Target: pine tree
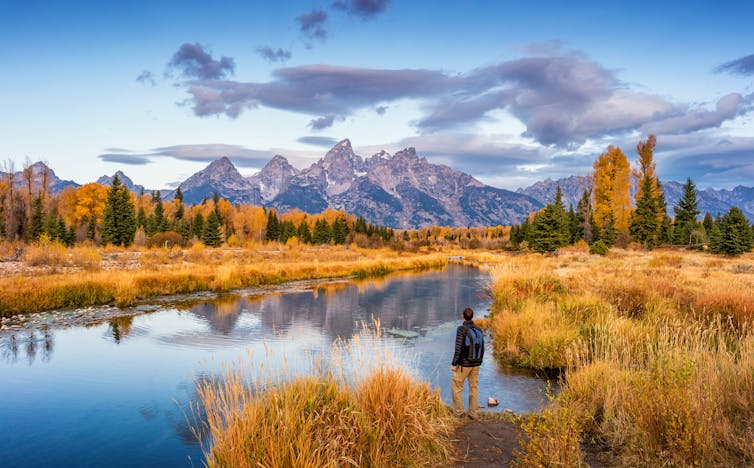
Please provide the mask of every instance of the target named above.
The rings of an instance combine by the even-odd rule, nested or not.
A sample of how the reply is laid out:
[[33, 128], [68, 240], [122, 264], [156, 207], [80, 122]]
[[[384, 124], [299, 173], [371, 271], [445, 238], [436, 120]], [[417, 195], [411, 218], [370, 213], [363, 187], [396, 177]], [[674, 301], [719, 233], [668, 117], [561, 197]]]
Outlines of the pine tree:
[[326, 244], [330, 242], [332, 236], [330, 227], [328, 222], [323, 218], [319, 218], [316, 222], [314, 227], [314, 231], [312, 236], [312, 240], [314, 244]]
[[697, 218], [700, 213], [698, 209], [697, 194], [697, 190], [691, 178], [688, 178], [683, 190], [683, 195], [674, 209], [675, 214], [673, 243], [676, 245], [690, 245], [692, 234], [697, 228]]
[[751, 229], [749, 223], [740, 209], [736, 207], [732, 207], [722, 218], [719, 224], [719, 229], [720, 233], [719, 242], [714, 242], [715, 248], [714, 253], [736, 256], [752, 250], [752, 242]]
[[530, 241], [530, 247], [534, 250], [541, 253], [554, 251], [561, 247], [566, 246], [570, 239], [570, 230], [562, 198], [562, 191], [558, 185], [554, 201], [536, 214], [531, 226]]
[[204, 230], [204, 218], [201, 213], [197, 213], [192, 223], [190, 233], [192, 237], [196, 237], [201, 240]]
[[152, 201], [154, 205], [154, 210], [152, 215], [149, 219], [148, 224], [147, 234], [151, 236], [157, 233], [167, 231], [167, 220], [164, 214], [164, 207], [161, 198], [160, 190], [153, 195]]
[[348, 235], [348, 227], [345, 219], [341, 215], [333, 222], [332, 229], [332, 239], [334, 244], [340, 245], [344, 244]]
[[35, 241], [39, 239], [44, 230], [44, 214], [42, 201], [41, 197], [37, 197], [33, 203], [32, 213], [27, 233], [29, 241]]
[[287, 220], [282, 222], [280, 226], [280, 242], [285, 243], [290, 239], [296, 236], [297, 232], [294, 224], [291, 220]]
[[143, 206], [140, 206], [138, 210], [136, 221], [138, 227], [136, 228], [141, 227], [146, 229], [147, 219], [144, 208]]
[[265, 239], [269, 242], [270, 241], [276, 241], [280, 240], [281, 234], [281, 228], [279, 220], [277, 215], [274, 210], [270, 210], [268, 213]]
[[591, 244], [594, 240], [592, 223], [593, 219], [591, 201], [591, 192], [586, 189], [582, 192], [582, 196], [577, 205], [578, 233], [579, 238], [584, 240], [587, 244]]
[[134, 205], [131, 199], [131, 195], [127, 188], [121, 183], [116, 173], [111, 186], [108, 190], [103, 216], [102, 237], [103, 243], [110, 243], [120, 246], [129, 246], [133, 241], [136, 228], [136, 221]]
[[310, 244], [312, 241], [312, 237], [310, 229], [305, 219], [303, 219], [297, 230], [297, 235], [299, 239], [302, 243]]
[[221, 228], [219, 219], [216, 212], [212, 211], [204, 224], [201, 240], [206, 246], [217, 247], [221, 245], [223, 241]]
[[645, 141], [640, 141], [636, 149], [639, 156], [638, 162], [639, 168], [633, 172], [638, 181], [638, 190], [636, 194], [636, 209], [631, 216], [630, 232], [634, 240], [640, 243], [647, 249], [651, 249], [659, 245], [660, 230], [664, 218], [665, 204], [660, 182], [656, 175], [654, 156], [654, 151], [656, 144], [656, 139], [654, 135], [650, 135]]

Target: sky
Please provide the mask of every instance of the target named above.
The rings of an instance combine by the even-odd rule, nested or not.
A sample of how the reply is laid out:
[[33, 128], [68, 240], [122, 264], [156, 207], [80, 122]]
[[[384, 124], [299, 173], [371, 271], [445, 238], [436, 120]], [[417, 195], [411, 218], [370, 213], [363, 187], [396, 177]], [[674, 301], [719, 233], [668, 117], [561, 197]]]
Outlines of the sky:
[[384, 149], [391, 153], [412, 145], [427, 160], [466, 172], [492, 186], [513, 190], [544, 179], [589, 174], [593, 161], [611, 145], [620, 146], [632, 164], [637, 160], [635, 145], [650, 134], [657, 135], [656, 164], [661, 179], [683, 181], [690, 176], [700, 189], [754, 184], [754, 1], [606, 2], [429, 0], [223, 1], [22, 1], [5, 2], [0, 20], [0, 167], [20, 169], [25, 161], [46, 161], [59, 177], [85, 183], [121, 170], [136, 182], [152, 189], [171, 188], [218, 157], [228, 156], [244, 176], [256, 172], [275, 154], [285, 155], [296, 168], [308, 167], [341, 139], [349, 138], [358, 154], [367, 157]]

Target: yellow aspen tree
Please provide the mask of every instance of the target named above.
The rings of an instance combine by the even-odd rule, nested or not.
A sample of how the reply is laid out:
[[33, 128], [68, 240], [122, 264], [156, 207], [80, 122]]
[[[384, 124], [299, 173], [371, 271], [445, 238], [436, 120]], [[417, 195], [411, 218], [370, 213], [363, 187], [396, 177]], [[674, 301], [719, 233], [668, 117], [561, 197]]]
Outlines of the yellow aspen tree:
[[601, 230], [609, 226], [611, 219], [619, 235], [627, 238], [632, 208], [630, 193], [631, 173], [630, 166], [625, 155], [619, 147], [610, 145], [605, 153], [601, 154], [593, 164], [594, 202], [594, 217], [597, 227]]

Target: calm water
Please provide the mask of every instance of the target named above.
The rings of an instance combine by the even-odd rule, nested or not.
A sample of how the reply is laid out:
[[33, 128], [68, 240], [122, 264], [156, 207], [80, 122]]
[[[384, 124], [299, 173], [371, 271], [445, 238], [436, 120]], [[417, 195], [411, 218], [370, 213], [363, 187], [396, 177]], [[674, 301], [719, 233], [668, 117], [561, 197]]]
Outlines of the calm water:
[[[385, 334], [382, 340], [414, 365], [417, 374], [441, 389], [444, 400], [450, 402], [450, 364], [455, 330], [461, 310], [468, 305], [480, 315], [487, 313], [490, 301], [485, 292], [489, 277], [475, 269], [449, 266], [445, 271], [387, 277], [383, 280], [324, 284], [295, 285], [287, 290], [264, 294], [251, 293], [162, 306], [153, 313], [112, 320], [95, 326], [53, 330], [47, 336], [18, 332], [13, 343], [7, 334], [0, 337], [0, 466], [202, 466], [203, 457], [186, 420], [190, 402], [195, 399], [195, 377], [220, 371], [223, 362], [239, 361], [269, 362], [270, 349], [276, 356], [323, 352], [337, 337], [348, 339], [360, 328], [360, 323], [377, 317], [384, 328], [418, 332], [420, 337], [405, 339]], [[506, 408], [524, 412], [541, 404], [546, 383], [530, 376], [505, 373], [489, 358], [480, 371], [480, 401], [492, 395], [501, 400], [498, 410]]]

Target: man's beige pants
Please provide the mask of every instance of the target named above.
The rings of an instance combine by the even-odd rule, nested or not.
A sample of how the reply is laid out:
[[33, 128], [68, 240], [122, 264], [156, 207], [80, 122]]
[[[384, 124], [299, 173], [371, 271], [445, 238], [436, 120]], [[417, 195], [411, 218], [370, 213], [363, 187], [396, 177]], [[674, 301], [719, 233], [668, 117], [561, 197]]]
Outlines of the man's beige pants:
[[457, 366], [457, 370], [453, 372], [452, 383], [452, 394], [453, 410], [455, 414], [459, 416], [463, 414], [464, 410], [464, 406], [462, 400], [462, 394], [465, 380], [468, 379], [469, 383], [469, 410], [468, 412], [471, 417], [478, 417], [478, 386], [479, 366], [471, 367], [467, 367]]

